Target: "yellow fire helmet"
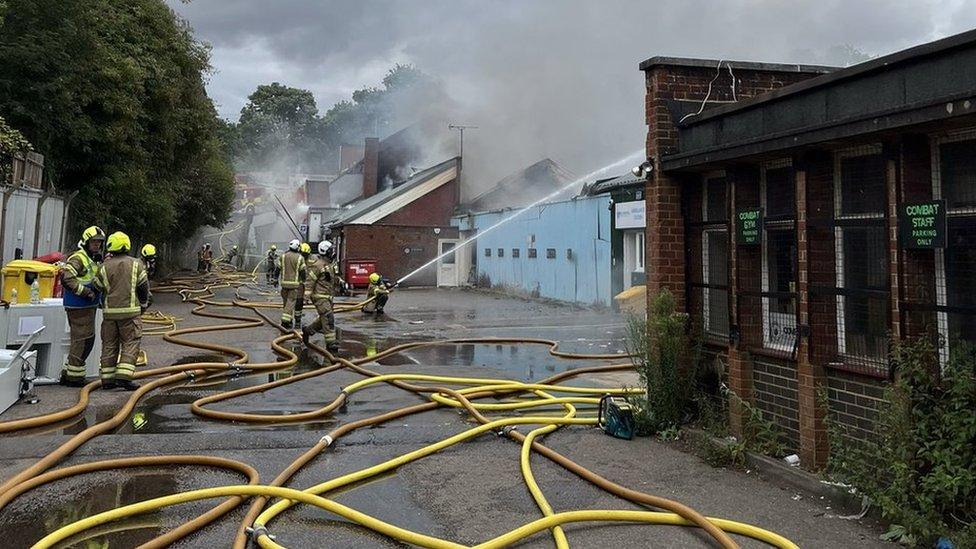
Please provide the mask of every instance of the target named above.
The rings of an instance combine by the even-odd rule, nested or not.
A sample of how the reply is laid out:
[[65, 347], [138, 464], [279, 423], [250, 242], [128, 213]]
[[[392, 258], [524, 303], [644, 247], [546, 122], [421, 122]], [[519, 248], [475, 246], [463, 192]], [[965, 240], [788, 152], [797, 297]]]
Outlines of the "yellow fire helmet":
[[300, 254], [301, 253], [307, 255], [311, 253], [311, 248], [309, 244], [305, 242], [302, 242], [299, 247]]
[[150, 244], [145, 244], [142, 248], [140, 252], [141, 256], [145, 258], [151, 258], [155, 257], [156, 253], [156, 249], [154, 245]]
[[108, 236], [106, 248], [108, 252], [115, 253], [121, 252], [126, 253], [131, 249], [131, 244], [129, 236], [123, 232], [117, 231]]
[[99, 226], [91, 226], [84, 230], [78, 245], [81, 248], [87, 245], [90, 240], [105, 240], [105, 233]]
[[379, 282], [381, 278], [379, 274], [374, 272], [369, 275], [369, 280], [370, 282], [375, 284]]
[[276, 251], [277, 250], [277, 246], [274, 244], [273, 243], [270, 247], [271, 252], [272, 251]]

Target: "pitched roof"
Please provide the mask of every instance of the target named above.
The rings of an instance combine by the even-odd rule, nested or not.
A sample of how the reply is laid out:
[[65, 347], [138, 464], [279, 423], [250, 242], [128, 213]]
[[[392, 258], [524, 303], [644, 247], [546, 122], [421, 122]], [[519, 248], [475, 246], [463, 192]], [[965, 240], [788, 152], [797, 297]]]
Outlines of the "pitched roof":
[[414, 174], [408, 179], [395, 187], [387, 189], [354, 204], [350, 209], [342, 210], [328, 224], [333, 226], [351, 224], [371, 224], [376, 222], [453, 180], [457, 177], [458, 158], [455, 157]]
[[485, 192], [468, 201], [466, 205], [468, 209], [473, 211], [490, 210], [507, 207], [520, 207], [531, 203], [560, 189], [576, 178], [573, 174], [549, 158], [545, 158], [502, 179]]

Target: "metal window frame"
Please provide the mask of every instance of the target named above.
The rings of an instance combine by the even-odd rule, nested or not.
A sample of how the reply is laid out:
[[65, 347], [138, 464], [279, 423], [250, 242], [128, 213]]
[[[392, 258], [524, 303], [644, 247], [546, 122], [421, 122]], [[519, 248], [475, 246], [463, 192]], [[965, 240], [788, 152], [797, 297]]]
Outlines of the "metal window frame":
[[[763, 218], [761, 246], [761, 291], [763, 343], [764, 348], [780, 351], [792, 352], [795, 348], [797, 341], [795, 333], [790, 344], [776, 343], [769, 338], [770, 320], [770, 299], [768, 254], [768, 240], [767, 231], [772, 230], [787, 230], [792, 229], [794, 233], [794, 246], [797, 246], [795, 230], [795, 199], [794, 202], [794, 219], [768, 222]], [[787, 157], [763, 162], [760, 167], [760, 208], [765, 213], [767, 202], [767, 186], [766, 171], [772, 169], [778, 169], [786, 167], [793, 168], [792, 158]], [[796, 296], [796, 292], [791, 292], [794, 303], [794, 317], [798, 311]], [[798, 327], [798, 319], [794, 319], [794, 325]], [[794, 272], [794, 285], [797, 273]]]
[[835, 258], [836, 288], [842, 290], [836, 294], [836, 321], [837, 351], [839, 356], [852, 358], [870, 363], [884, 364], [885, 357], [880, 357], [853, 355], [847, 353], [845, 326], [846, 328], [845, 292], [846, 288], [844, 284], [845, 266], [843, 246], [843, 232], [845, 228], [842, 223], [837, 225], [836, 221], [876, 220], [885, 218], [887, 208], [876, 214], [861, 214], [843, 215], [842, 192], [843, 179], [842, 175], [842, 160], [846, 158], [852, 158], [875, 155], [883, 155], [883, 144], [879, 143], [862, 144], [833, 151], [834, 215]]
[[[950, 352], [948, 313], [944, 308], [948, 307], [947, 299], [948, 281], [947, 276], [945, 252], [943, 248], [934, 249], [935, 272], [936, 304], [939, 309], [936, 313], [939, 351], [940, 368], [943, 372], [948, 363]], [[943, 199], [942, 162], [941, 148], [942, 144], [966, 141], [976, 141], [976, 127], [949, 132], [929, 135], [930, 146], [932, 190], [933, 200]], [[947, 206], [946, 217], [968, 217], [976, 215], [976, 208], [962, 208], [950, 209]]]

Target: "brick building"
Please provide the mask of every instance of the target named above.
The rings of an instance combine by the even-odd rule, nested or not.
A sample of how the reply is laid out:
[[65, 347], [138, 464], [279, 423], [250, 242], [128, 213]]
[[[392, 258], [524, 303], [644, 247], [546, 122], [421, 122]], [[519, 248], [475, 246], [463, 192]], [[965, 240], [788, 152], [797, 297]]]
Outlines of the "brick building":
[[[800, 453], [803, 466], [815, 469], [823, 465], [828, 452], [824, 421], [827, 412], [852, 429], [870, 430], [884, 385], [891, 377], [888, 342], [909, 336], [933, 336], [944, 362], [965, 342], [976, 340], [976, 278], [976, 32], [968, 32], [843, 69], [653, 57], [639, 65], [646, 78], [647, 154], [656, 166], [646, 185], [647, 212], [646, 259], [649, 296], [665, 287], [673, 291], [705, 340], [707, 350], [724, 366], [729, 386], [779, 424]], [[741, 429], [742, 411], [732, 407], [732, 428]], [[823, 387], [828, 397], [825, 407], [817, 397]]]
[[[458, 203], [458, 158], [453, 158], [419, 172], [389, 188], [375, 192], [375, 171], [366, 163], [363, 199], [342, 210], [328, 222], [331, 238], [339, 243], [339, 254], [344, 266], [351, 261], [371, 260], [376, 262], [376, 271], [393, 280], [402, 277], [458, 243], [458, 231], [450, 222]], [[405, 285], [457, 285], [457, 265], [452, 257], [412, 277]]]

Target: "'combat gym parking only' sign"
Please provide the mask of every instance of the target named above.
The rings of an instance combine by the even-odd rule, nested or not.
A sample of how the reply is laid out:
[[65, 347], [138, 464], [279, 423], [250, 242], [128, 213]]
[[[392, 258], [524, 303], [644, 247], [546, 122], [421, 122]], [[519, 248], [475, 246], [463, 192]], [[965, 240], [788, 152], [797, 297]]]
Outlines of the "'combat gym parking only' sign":
[[920, 249], [945, 248], [946, 236], [946, 213], [944, 200], [935, 200], [926, 202], [903, 204], [899, 206], [899, 224], [901, 245], [905, 248]]

